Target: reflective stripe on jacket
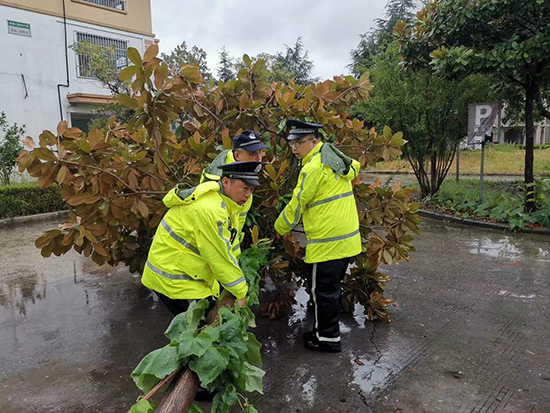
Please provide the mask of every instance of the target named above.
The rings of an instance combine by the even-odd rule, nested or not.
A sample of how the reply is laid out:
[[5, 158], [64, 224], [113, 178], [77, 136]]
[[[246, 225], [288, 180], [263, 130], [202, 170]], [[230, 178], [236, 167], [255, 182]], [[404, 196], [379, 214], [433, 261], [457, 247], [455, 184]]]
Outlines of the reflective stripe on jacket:
[[359, 173], [360, 163], [354, 159], [348, 172], [344, 175], [335, 174], [332, 169], [321, 162], [320, 150], [324, 143], [319, 142], [314, 148], [302, 161], [303, 166], [300, 172], [297, 184], [289, 203], [281, 213], [275, 223], [275, 229], [279, 234], [283, 235], [289, 232], [299, 223], [302, 218], [307, 240], [305, 262], [313, 263], [355, 256], [361, 252], [361, 237], [359, 231], [359, 219], [351, 181], [356, 178]]
[[199, 299], [211, 296], [218, 297], [220, 292], [220, 284], [237, 298], [245, 297], [248, 289], [244, 276], [238, 264], [239, 247], [242, 227], [231, 225], [238, 222], [237, 217], [251, 206], [251, 201], [242, 207], [221, 193], [219, 182], [206, 182], [196, 187], [192, 194], [182, 200], [177, 194], [179, 189], [174, 187], [162, 200], [169, 209], [157, 229], [142, 276], [142, 283], [147, 287], [174, 299]]

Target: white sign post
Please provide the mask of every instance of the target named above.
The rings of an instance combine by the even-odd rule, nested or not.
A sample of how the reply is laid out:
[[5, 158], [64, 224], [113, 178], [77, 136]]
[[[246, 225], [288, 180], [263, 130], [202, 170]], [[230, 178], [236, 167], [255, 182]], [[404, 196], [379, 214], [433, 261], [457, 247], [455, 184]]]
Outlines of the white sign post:
[[491, 133], [494, 122], [497, 115], [500, 111], [500, 102], [491, 102], [489, 103], [474, 103], [469, 105], [468, 110], [468, 145], [481, 144], [482, 149], [481, 158], [480, 181], [480, 190], [479, 203], [481, 203], [483, 198], [484, 163], [484, 151], [486, 136]]

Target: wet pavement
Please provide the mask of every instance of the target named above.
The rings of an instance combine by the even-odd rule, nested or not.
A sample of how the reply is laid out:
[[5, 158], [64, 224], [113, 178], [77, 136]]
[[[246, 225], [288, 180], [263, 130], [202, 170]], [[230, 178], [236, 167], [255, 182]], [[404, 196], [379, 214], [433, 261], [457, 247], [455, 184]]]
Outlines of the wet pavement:
[[[411, 262], [387, 268], [391, 279], [387, 296], [395, 300], [392, 310], [393, 323], [368, 322], [358, 307], [354, 315], [343, 315], [341, 325], [344, 351], [339, 354], [311, 353], [302, 348], [301, 334], [311, 328], [312, 316], [306, 309], [307, 294], [300, 290], [292, 314], [275, 321], [258, 317], [257, 337], [261, 341], [266, 374], [264, 395], [251, 395], [254, 405], [261, 412], [412, 412], [550, 412], [550, 326], [548, 289], [550, 278], [550, 236], [504, 233], [469, 227], [461, 227], [425, 219], [422, 234], [416, 240]], [[42, 232], [55, 226], [54, 221], [1, 230], [0, 256], [4, 265], [0, 276], [0, 412], [125, 412], [139, 394], [130, 377], [130, 372], [146, 353], [168, 343], [162, 334], [170, 321], [170, 315], [139, 283], [139, 279], [121, 268], [98, 267], [89, 260], [73, 252], [62, 257], [42, 258], [32, 243]]]

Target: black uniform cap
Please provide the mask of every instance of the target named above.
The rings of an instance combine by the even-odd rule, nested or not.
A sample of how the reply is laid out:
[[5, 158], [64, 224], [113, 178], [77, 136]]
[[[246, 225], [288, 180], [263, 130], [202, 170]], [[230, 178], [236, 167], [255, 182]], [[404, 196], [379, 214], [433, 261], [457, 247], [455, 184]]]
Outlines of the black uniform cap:
[[259, 175], [258, 175], [262, 168], [262, 163], [255, 161], [251, 161], [247, 162], [236, 162], [224, 165], [217, 167], [222, 170], [222, 177], [227, 177], [233, 179], [238, 179], [249, 185], [260, 186]]
[[262, 143], [259, 139], [257, 134], [254, 131], [246, 130], [233, 138], [233, 150], [240, 149], [252, 152], [267, 148], [267, 146]]
[[299, 139], [307, 135], [316, 134], [320, 128], [322, 128], [321, 124], [312, 123], [298, 120], [296, 119], [291, 119], [286, 122], [287, 129], [289, 127], [289, 134], [287, 138], [289, 140], [294, 140]]

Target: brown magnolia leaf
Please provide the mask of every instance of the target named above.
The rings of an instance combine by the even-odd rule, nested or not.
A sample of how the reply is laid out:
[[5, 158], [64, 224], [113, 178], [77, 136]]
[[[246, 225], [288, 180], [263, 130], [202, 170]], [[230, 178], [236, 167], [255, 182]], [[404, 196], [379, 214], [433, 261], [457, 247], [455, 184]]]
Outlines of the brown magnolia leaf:
[[57, 182], [61, 184], [62, 183], [63, 183], [66, 177], [67, 171], [68, 173], [68, 168], [64, 165], [59, 168], [59, 170], [56, 179]]
[[59, 122], [57, 128], [57, 136], [61, 137], [62, 136], [63, 136], [68, 127], [68, 122], [63, 120], [64, 121]]
[[128, 176], [128, 182], [131, 188], [136, 190], [139, 188], [139, 184], [137, 175], [135, 174], [134, 170], [131, 170]]
[[23, 144], [28, 147], [28, 148], [33, 149], [35, 148], [35, 144], [33, 138], [29, 136], [26, 137], [26, 138], [22, 140]]
[[144, 218], [148, 217], [149, 213], [149, 209], [148, 207], [143, 201], [139, 200], [137, 202], [137, 208], [140, 213]]
[[66, 130], [63, 135], [66, 137], [75, 138], [80, 136], [81, 134], [82, 136], [82, 132], [79, 128], [75, 127], [71, 127]]
[[37, 148], [33, 150], [33, 154], [39, 158], [44, 160], [47, 161], [56, 161], [57, 159], [56, 155], [49, 149], [44, 147], [40, 147], [42, 148]]
[[155, 43], [151, 45], [146, 49], [146, 50], [143, 57], [143, 61], [148, 61], [152, 59], [158, 55], [159, 49], [158, 45]]
[[125, 94], [120, 93], [116, 95], [117, 100], [122, 104], [130, 108], [136, 108], [140, 105], [139, 104], [137, 100]]
[[87, 193], [80, 193], [70, 197], [67, 201], [68, 205], [75, 206], [83, 204], [92, 204], [98, 201], [100, 198], [99, 196], [95, 196]]
[[108, 253], [102, 244], [98, 243], [95, 243], [93, 246], [94, 252], [95, 252], [100, 255], [107, 257], [109, 255]]

